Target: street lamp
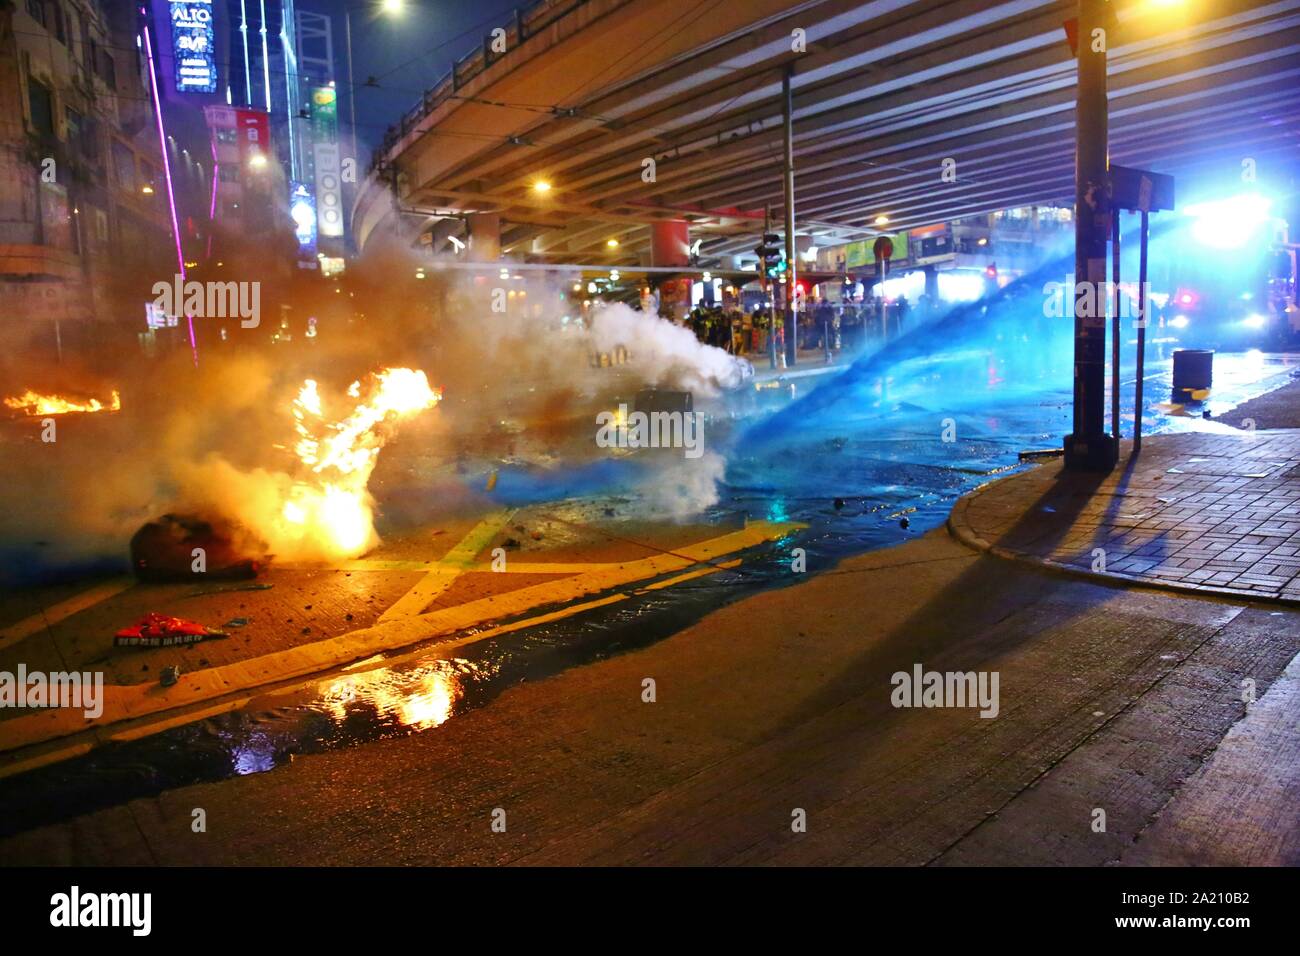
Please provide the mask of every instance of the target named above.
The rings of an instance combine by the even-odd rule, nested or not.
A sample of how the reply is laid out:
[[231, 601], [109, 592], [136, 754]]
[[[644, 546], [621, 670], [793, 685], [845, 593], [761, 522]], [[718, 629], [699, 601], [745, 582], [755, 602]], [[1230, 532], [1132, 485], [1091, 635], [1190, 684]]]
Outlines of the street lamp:
[[[373, 2], [345, 5], [345, 30], [348, 70], [349, 111], [350, 117], [353, 162], [357, 160], [357, 146], [355, 108], [355, 87], [353, 71], [353, 60], [351, 38], [351, 10], [355, 7], [373, 7]], [[404, 0], [380, 0], [378, 8], [380, 12], [393, 16], [399, 16], [404, 11]]]

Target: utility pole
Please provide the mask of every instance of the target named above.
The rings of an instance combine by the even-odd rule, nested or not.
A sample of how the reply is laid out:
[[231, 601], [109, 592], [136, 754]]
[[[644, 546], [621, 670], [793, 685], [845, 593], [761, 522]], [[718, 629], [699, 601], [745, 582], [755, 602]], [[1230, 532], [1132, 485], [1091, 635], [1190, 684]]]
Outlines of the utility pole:
[[788, 64], [784, 73], [782, 90], [785, 138], [784, 177], [785, 233], [786, 252], [785, 333], [786, 338], [785, 347], [787, 366], [792, 367], [796, 364], [797, 344], [797, 314], [795, 310], [796, 283], [794, 185], [792, 79], [793, 73], [793, 64]]
[[[775, 315], [775, 292], [773, 288], [774, 284], [768, 274], [767, 258], [760, 256], [759, 267], [761, 276], [760, 287], [765, 297], [766, 311], [768, 315], [768, 348], [771, 370], [778, 367], [777, 356]], [[764, 219], [764, 239], [762, 244], [766, 244], [766, 237], [770, 230], [770, 203], [765, 206]]]
[[357, 161], [357, 145], [355, 107], [355, 85], [353, 71], [353, 64], [350, 13], [350, 9], [345, 9], [345, 32], [348, 69], [349, 111], [350, 115], [351, 151], [354, 165]]
[[1118, 441], [1105, 430], [1105, 370], [1107, 245], [1111, 230], [1108, 191], [1108, 122], [1105, 0], [1079, 0], [1077, 44], [1075, 267], [1073, 432], [1064, 439], [1065, 467], [1076, 470], [1109, 471], [1118, 459]]

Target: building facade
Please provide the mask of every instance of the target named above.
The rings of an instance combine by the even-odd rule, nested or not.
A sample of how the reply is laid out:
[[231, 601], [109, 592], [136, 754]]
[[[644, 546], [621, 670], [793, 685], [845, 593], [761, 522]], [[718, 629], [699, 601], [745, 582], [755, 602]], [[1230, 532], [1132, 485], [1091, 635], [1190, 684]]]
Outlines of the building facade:
[[168, 259], [171, 232], [164, 197], [160, 143], [152, 115], [147, 66], [138, 43], [138, 10], [127, 0], [0, 0], [0, 341], [10, 352], [23, 351], [60, 361], [71, 352], [85, 352], [144, 325], [144, 295], [132, 282], [156, 273]]

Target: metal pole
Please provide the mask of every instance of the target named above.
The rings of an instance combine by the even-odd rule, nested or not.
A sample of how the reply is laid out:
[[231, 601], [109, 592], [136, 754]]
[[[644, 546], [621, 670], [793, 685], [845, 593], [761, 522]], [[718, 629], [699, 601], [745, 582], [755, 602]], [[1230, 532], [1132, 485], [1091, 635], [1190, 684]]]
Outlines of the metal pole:
[[878, 271], [878, 276], [880, 280], [880, 297], [879, 302], [882, 336], [882, 343], [887, 341], [888, 316], [889, 312], [885, 289], [885, 284], [889, 274], [889, 257], [882, 257]]
[[[759, 272], [763, 273], [759, 279], [759, 289], [763, 289], [763, 297], [768, 304], [767, 309], [767, 356], [772, 368], [776, 368], [776, 292], [772, 287], [772, 279], [767, 277], [767, 264], [765, 260], [758, 264]], [[772, 227], [772, 206], [763, 206], [763, 234], [765, 238]], [[763, 238], [763, 245], [767, 245], [767, 239]]]
[[1144, 210], [1141, 215], [1138, 303], [1138, 317], [1135, 394], [1135, 419], [1133, 439], [1133, 455], [1140, 451], [1143, 419], [1143, 387], [1145, 338], [1147, 319], [1146, 287], [1148, 264], [1148, 237], [1149, 213]]
[[350, 10], [345, 9], [345, 30], [347, 54], [350, 122], [352, 146], [352, 157], [355, 164], [357, 160], [357, 146], [355, 108], [355, 86], [353, 72], [353, 60], [351, 39]]
[[1104, 290], [1107, 269], [1106, 248], [1110, 232], [1107, 186], [1108, 115], [1105, 44], [1093, 41], [1093, 30], [1104, 31], [1105, 0], [1079, 0], [1077, 61], [1076, 146], [1075, 267], [1073, 431], [1064, 442], [1065, 464], [1072, 469], [1109, 471], [1117, 461], [1117, 443], [1105, 430], [1105, 312], [1099, 290]]
[[1117, 443], [1121, 436], [1120, 411], [1120, 363], [1121, 359], [1120, 342], [1121, 327], [1120, 312], [1120, 278], [1121, 272], [1120, 221], [1119, 210], [1112, 210], [1112, 277], [1113, 287], [1112, 344], [1111, 409], [1112, 435]]
[[782, 88], [785, 140], [784, 177], [785, 233], [787, 269], [786, 276], [785, 313], [786, 357], [788, 367], [796, 365], [797, 340], [797, 314], [795, 310], [796, 277], [795, 242], [794, 177], [792, 99], [792, 88], [793, 64], [786, 66]]
[[830, 365], [833, 361], [833, 356], [831, 338], [833, 323], [834, 312], [823, 292], [820, 310], [823, 316], [823, 327], [822, 331], [824, 351], [824, 362]]

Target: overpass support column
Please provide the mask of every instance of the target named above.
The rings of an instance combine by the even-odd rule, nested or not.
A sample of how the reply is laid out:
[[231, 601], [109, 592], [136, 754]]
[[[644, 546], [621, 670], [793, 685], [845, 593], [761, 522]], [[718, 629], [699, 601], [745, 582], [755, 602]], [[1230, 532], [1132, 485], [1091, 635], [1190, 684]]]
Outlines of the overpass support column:
[[796, 301], [796, 246], [795, 235], [792, 80], [793, 66], [787, 65], [783, 78], [782, 98], [784, 126], [784, 178], [785, 238], [787, 268], [786, 272], [784, 326], [786, 364], [790, 367], [796, 365], [798, 337]]
[[469, 240], [468, 244], [469, 258], [473, 261], [494, 261], [500, 258], [500, 215], [495, 213], [475, 213], [468, 216], [467, 221]]
[[[679, 268], [687, 269], [690, 265], [688, 222], [682, 220], [655, 221], [651, 225], [651, 266], [656, 267]], [[692, 281], [689, 275], [661, 276], [657, 284], [660, 298], [660, 314], [675, 322], [682, 322], [691, 308]]]
[[1109, 472], [1118, 459], [1118, 440], [1106, 433], [1104, 411], [1106, 319], [1106, 303], [1107, 245], [1110, 234], [1108, 190], [1108, 112], [1106, 67], [1105, 0], [1078, 0], [1076, 133], [1075, 284], [1074, 335], [1073, 432], [1064, 439], [1065, 467], [1076, 470]]
[[688, 267], [690, 262], [688, 223], [683, 220], [664, 220], [653, 222], [651, 226], [651, 266], [656, 267]]

